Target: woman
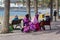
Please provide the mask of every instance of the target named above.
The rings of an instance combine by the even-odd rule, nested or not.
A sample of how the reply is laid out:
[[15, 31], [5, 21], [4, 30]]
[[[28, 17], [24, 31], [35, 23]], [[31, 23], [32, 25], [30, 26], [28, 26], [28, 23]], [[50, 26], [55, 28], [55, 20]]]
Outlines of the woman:
[[23, 27], [21, 31], [24, 32], [29, 32], [29, 25], [30, 19], [29, 18], [29, 14], [26, 14], [23, 20]]
[[28, 25], [29, 25], [30, 19], [29, 18], [29, 14], [26, 14], [23, 20], [23, 26]]
[[34, 25], [32, 26], [34, 27], [30, 26], [30, 29], [35, 28], [35, 31], [39, 31], [40, 29], [38, 20], [38, 16], [40, 15], [36, 14], [34, 18], [31, 20], [32, 24], [30, 25]]
[[46, 22], [51, 21], [51, 17], [50, 16], [46, 16], [46, 20], [44, 21], [48, 21]]
[[14, 21], [18, 21], [19, 20], [17, 14], [13, 20]]

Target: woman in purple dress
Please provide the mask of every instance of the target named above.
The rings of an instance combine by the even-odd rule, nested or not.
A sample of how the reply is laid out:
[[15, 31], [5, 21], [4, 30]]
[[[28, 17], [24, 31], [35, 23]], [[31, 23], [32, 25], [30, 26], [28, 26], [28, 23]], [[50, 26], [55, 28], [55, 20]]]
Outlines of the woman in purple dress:
[[29, 25], [30, 19], [29, 18], [29, 14], [26, 14], [23, 20], [23, 26], [28, 25]]
[[29, 14], [26, 14], [23, 20], [23, 27], [21, 31], [24, 32], [29, 32], [29, 25], [30, 19], [29, 18]]

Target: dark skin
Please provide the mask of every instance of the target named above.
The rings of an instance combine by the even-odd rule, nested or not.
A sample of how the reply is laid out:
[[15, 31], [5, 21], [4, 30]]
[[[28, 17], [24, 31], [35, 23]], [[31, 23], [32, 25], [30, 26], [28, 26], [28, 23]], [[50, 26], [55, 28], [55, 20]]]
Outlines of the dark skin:
[[37, 19], [38, 21], [38, 16], [40, 15], [35, 15], [35, 16]]
[[28, 14], [24, 16], [28, 17], [26, 18], [29, 18], [29, 14]]
[[[29, 14], [28, 14], [26, 15], [25, 15], [28, 20], [29, 18]], [[29, 20], [29, 22], [30, 22], [30, 21]]]

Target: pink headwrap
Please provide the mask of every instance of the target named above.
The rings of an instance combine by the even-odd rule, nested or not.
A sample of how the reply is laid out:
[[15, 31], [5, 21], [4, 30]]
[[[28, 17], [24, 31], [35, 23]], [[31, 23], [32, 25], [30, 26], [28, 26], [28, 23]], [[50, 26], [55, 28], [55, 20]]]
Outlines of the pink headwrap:
[[38, 21], [36, 17], [35, 17], [30, 21], [34, 24], [38, 23]]

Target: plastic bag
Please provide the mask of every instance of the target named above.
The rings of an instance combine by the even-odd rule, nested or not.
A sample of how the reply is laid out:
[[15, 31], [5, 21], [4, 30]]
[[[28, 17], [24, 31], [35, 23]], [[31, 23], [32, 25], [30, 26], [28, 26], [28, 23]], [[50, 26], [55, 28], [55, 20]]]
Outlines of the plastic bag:
[[11, 26], [13, 25], [9, 26], [9, 31], [13, 31], [13, 26]]

